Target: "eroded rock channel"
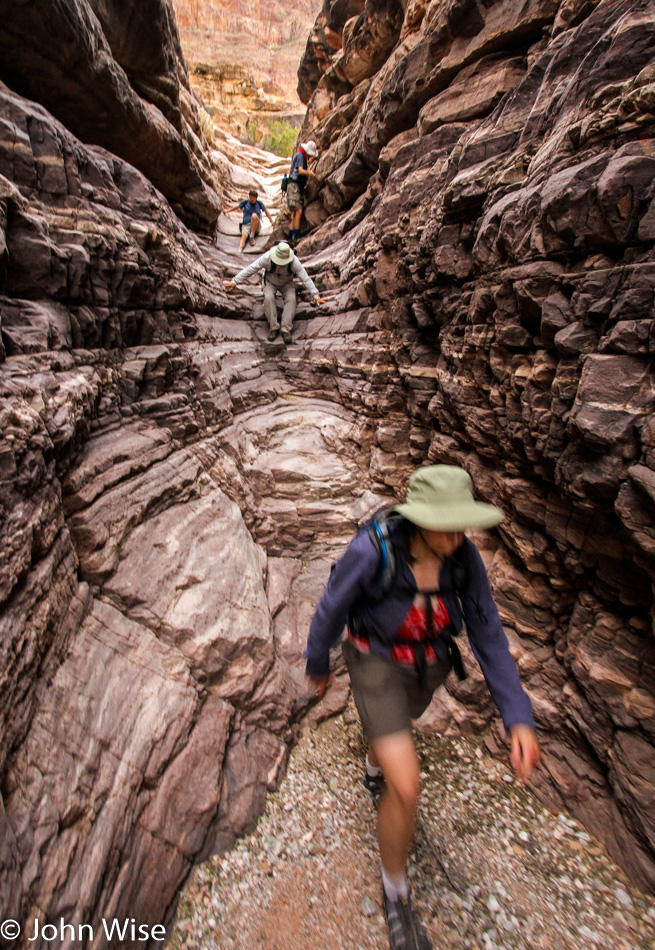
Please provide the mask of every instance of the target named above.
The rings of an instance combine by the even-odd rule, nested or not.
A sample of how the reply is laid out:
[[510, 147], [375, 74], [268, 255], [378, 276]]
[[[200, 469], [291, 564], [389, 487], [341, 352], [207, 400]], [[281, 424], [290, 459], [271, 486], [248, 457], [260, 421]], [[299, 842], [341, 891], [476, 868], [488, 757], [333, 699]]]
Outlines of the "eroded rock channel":
[[[257, 286], [228, 297], [220, 281], [242, 266], [231, 233], [211, 242], [218, 215], [253, 180], [279, 209], [279, 167], [219, 133], [212, 149], [202, 130], [202, 107], [192, 94], [170, 6], [162, 0], [122, 4], [64, 1], [46, 6], [4, 3], [0, 50], [0, 507], [0, 777], [0, 899], [12, 920], [96, 924], [111, 917], [170, 925], [178, 891], [193, 864], [244, 834], [281, 778], [309, 701], [299, 659], [309, 618], [334, 556], [367, 512], [401, 490], [411, 469], [423, 462], [454, 461], [470, 469], [481, 496], [503, 507], [507, 520], [485, 543], [502, 618], [534, 705], [545, 755], [534, 787], [544, 804], [568, 809], [608, 850], [638, 888], [653, 890], [654, 718], [652, 608], [655, 502], [653, 406], [655, 20], [651, 3], [638, 1], [493, 3], [327, 4], [319, 15], [301, 67], [301, 89], [309, 104], [302, 135], [316, 139], [321, 154], [298, 252], [329, 302], [317, 312], [301, 301], [292, 346], [268, 345]], [[500, 729], [480, 678], [473, 676], [433, 706], [430, 726], [445, 736], [461, 730], [498, 745]], [[143, 49], [129, 39], [152, 23]]]

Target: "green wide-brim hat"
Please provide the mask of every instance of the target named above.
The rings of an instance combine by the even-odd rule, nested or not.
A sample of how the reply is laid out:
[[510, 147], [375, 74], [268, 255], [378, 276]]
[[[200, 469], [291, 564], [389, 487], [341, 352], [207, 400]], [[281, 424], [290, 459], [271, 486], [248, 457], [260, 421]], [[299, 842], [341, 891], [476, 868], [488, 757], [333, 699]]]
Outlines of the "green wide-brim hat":
[[467, 529], [481, 529], [493, 527], [503, 521], [504, 515], [500, 509], [493, 505], [475, 500], [472, 493], [472, 481], [465, 469], [449, 465], [435, 465], [419, 469], [410, 477], [405, 503], [395, 506], [394, 510], [419, 527], [430, 530], [449, 531], [463, 531]]

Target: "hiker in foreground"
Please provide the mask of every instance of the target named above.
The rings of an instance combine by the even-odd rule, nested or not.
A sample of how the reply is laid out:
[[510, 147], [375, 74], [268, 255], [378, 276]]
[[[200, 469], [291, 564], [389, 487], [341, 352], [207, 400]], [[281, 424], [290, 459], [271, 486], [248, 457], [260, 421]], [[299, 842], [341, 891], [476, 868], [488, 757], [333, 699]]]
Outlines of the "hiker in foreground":
[[244, 199], [235, 206], [223, 209], [225, 214], [237, 211], [242, 211], [242, 221], [240, 225], [240, 232], [239, 253], [243, 252], [247, 242], [254, 244], [261, 227], [262, 211], [266, 214], [272, 226], [274, 226], [273, 219], [263, 203], [258, 198], [258, 192], [251, 188], [248, 199]]
[[291, 330], [296, 311], [296, 294], [294, 276], [298, 276], [317, 306], [325, 301], [319, 295], [318, 290], [289, 245], [285, 242], [281, 242], [273, 248], [259, 257], [249, 266], [241, 271], [231, 280], [223, 280], [224, 285], [229, 292], [261, 269], [264, 273], [264, 309], [269, 325], [268, 339], [272, 341], [276, 339], [280, 328], [275, 294], [280, 293], [283, 299], [283, 309], [281, 321], [281, 335], [285, 344], [291, 343]]
[[432, 945], [411, 904], [406, 867], [411, 847], [420, 786], [419, 763], [411, 732], [411, 722], [425, 711], [434, 693], [452, 668], [462, 678], [466, 675], [454, 637], [465, 623], [470, 644], [511, 739], [511, 762], [520, 780], [525, 782], [541, 757], [529, 700], [521, 685], [479, 552], [464, 532], [470, 528], [491, 528], [504, 517], [497, 507], [473, 500], [471, 477], [459, 466], [439, 465], [420, 468], [410, 478], [406, 501], [362, 528], [332, 571], [326, 590], [312, 619], [306, 652], [306, 672], [322, 697], [329, 683], [329, 651], [348, 625], [342, 652], [350, 674], [352, 690], [368, 745], [364, 782], [378, 804], [377, 831], [382, 868], [383, 902], [392, 950], [428, 950]]
[[318, 151], [315, 141], [311, 140], [301, 144], [292, 159], [286, 193], [287, 203], [291, 216], [287, 237], [287, 241], [293, 248], [300, 238], [300, 226], [304, 202], [304, 190], [309, 177], [316, 177], [314, 171], [309, 168], [309, 159], [317, 159]]

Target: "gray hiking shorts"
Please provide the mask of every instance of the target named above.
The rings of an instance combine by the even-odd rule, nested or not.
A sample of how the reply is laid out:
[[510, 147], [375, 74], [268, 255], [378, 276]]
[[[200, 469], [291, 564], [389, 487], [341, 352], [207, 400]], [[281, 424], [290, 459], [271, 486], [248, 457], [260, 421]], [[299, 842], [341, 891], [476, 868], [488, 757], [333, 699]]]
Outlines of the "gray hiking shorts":
[[366, 737], [370, 741], [399, 732], [410, 731], [412, 720], [419, 718], [429, 705], [435, 691], [445, 680], [450, 670], [450, 664], [438, 662], [427, 667], [425, 681], [421, 683], [417, 668], [403, 665], [373, 654], [363, 654], [347, 639], [343, 645], [343, 656], [349, 671], [353, 695], [362, 723]]
[[303, 208], [304, 204], [303, 195], [299, 186], [296, 182], [289, 181], [286, 194], [287, 201], [287, 205], [290, 211], [294, 211]]

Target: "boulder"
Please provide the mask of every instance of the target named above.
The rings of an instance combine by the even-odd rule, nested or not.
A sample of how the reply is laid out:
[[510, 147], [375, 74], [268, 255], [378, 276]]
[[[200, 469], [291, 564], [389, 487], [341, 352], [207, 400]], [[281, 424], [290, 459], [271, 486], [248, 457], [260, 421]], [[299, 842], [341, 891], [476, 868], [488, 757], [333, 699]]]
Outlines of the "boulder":
[[200, 128], [199, 108], [184, 109], [183, 90], [191, 91], [175, 22], [169, 6], [161, 0], [115, 4], [104, 0], [58, 0], [44, 8], [33, 2], [5, 5], [0, 50], [0, 77], [13, 89], [42, 104], [82, 141], [102, 146], [141, 170], [191, 225], [212, 234], [220, 208], [220, 200], [215, 191], [209, 159], [209, 148]]

